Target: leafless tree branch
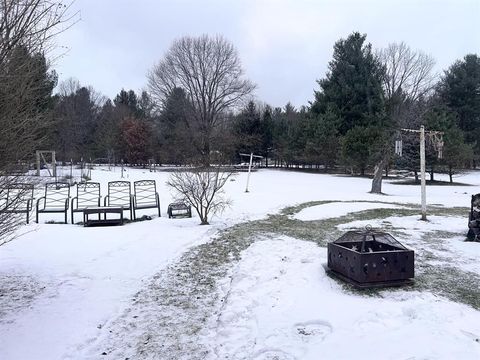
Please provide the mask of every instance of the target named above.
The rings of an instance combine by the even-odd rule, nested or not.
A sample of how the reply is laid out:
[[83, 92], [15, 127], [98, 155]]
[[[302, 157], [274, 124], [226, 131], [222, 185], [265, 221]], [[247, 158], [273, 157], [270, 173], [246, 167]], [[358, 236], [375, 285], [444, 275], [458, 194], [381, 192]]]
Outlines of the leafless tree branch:
[[237, 106], [245, 97], [253, 92], [255, 85], [249, 81], [243, 78], [244, 74], [238, 54], [232, 44], [220, 36], [211, 37], [205, 35], [198, 37], [183, 37], [174, 42], [162, 60], [156, 64], [147, 76], [149, 89], [153, 97], [158, 104], [162, 104], [174, 88], [180, 88], [184, 90], [193, 110], [192, 116], [189, 117], [194, 124], [189, 124], [189, 128], [194, 129], [201, 134], [201, 141], [197, 146], [198, 150], [208, 158], [210, 150], [210, 143], [212, 131], [217, 125], [222, 113], [230, 108]]
[[22, 190], [13, 197], [9, 191], [16, 183], [32, 182], [22, 171], [12, 176], [18, 165], [26, 165], [25, 172], [33, 156], [34, 151], [42, 145], [47, 137], [52, 118], [50, 112], [52, 103], [51, 92], [56, 83], [56, 74], [50, 70], [46, 55], [54, 46], [53, 41], [54, 37], [74, 24], [78, 14], [70, 14], [71, 2], [67, 3], [50, 0], [0, 0], [0, 198], [4, 201], [0, 206], [0, 242], [2, 243], [11, 238], [17, 226], [21, 224], [20, 217], [10, 211], [24, 205]]
[[436, 79], [436, 75], [432, 73], [435, 61], [431, 56], [420, 51], [412, 51], [404, 42], [389, 44], [387, 48], [381, 49], [378, 53], [379, 58], [386, 68], [386, 75], [384, 79], [384, 85], [387, 99], [392, 99], [397, 96], [404, 96], [409, 100], [416, 101], [420, 96], [424, 96], [432, 89]]
[[209, 218], [213, 215], [221, 212], [232, 203], [224, 197], [224, 192], [223, 188], [227, 181], [233, 174], [232, 172], [224, 171], [219, 167], [209, 167], [207, 168], [198, 168], [187, 171], [177, 171], [172, 174], [166, 184], [173, 188], [182, 200], [190, 204], [196, 211], [200, 218], [202, 226], [209, 224]]

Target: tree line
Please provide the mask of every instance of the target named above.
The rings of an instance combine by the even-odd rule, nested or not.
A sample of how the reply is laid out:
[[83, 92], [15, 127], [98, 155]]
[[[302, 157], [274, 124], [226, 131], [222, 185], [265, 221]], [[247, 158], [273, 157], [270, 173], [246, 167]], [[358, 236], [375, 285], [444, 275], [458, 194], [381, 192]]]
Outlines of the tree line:
[[[213, 155], [221, 154], [222, 162], [240, 162], [239, 153], [253, 153], [263, 156], [265, 166], [297, 167], [350, 172], [354, 174], [374, 174], [373, 192], [381, 192], [381, 177], [392, 167], [418, 172], [418, 138], [400, 130], [405, 128], [418, 129], [422, 124], [429, 130], [443, 131], [442, 159], [438, 157], [439, 139], [431, 139], [427, 144], [428, 166], [433, 178], [434, 169], [446, 169], [451, 175], [458, 169], [476, 166], [480, 155], [480, 60], [477, 54], [469, 54], [455, 62], [439, 77], [433, 73], [434, 59], [421, 51], [414, 51], [403, 43], [393, 43], [384, 49], [375, 49], [367, 42], [366, 35], [355, 32], [336, 42], [327, 74], [318, 81], [318, 89], [312, 94], [313, 100], [297, 109], [289, 103], [282, 107], [273, 107], [252, 97], [256, 85], [246, 79], [236, 50], [232, 44], [221, 36], [182, 37], [174, 42], [164, 56], [148, 73], [145, 90], [140, 92], [121, 89], [113, 99], [106, 98], [90, 86], [82, 86], [76, 79], [68, 79], [57, 86], [58, 77], [49, 65], [47, 53], [41, 48], [29, 47], [21, 43], [13, 44], [2, 60], [0, 77], [10, 80], [0, 82], [0, 104], [2, 111], [3, 134], [0, 139], [4, 164], [25, 160], [38, 148], [55, 150], [60, 161], [99, 160], [132, 164], [146, 164], [151, 159], [160, 164], [186, 165], [198, 162], [209, 165]], [[395, 139], [403, 142], [402, 157], [393, 153]], [[21, 86], [30, 91], [20, 94]]]

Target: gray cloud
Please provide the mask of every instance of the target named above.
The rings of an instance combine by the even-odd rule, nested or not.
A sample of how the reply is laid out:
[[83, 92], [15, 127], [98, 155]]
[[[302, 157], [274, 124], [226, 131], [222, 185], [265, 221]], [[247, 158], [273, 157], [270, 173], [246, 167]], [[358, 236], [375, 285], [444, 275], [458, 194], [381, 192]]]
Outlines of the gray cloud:
[[480, 37], [478, 27], [480, 4], [479, 0], [396, 1], [366, 1], [344, 0], [331, 1], [287, 0], [204, 1], [94, 0], [77, 0], [73, 7], [81, 11], [81, 21], [57, 39], [58, 44], [69, 48], [68, 53], [53, 64], [62, 80], [75, 76], [82, 84], [91, 86], [112, 98], [121, 88], [139, 90], [146, 85], [145, 74], [170, 46], [172, 40], [183, 35], [221, 34], [234, 43], [238, 50], [248, 77], [258, 84], [257, 98], [275, 106], [284, 106], [289, 100], [298, 107], [313, 99], [313, 91], [318, 88], [316, 80], [325, 76], [335, 41], [355, 31], [367, 33], [367, 39], [375, 47], [384, 47], [391, 42], [405, 41], [412, 48], [422, 50], [432, 55], [437, 61], [436, 69], [440, 72], [466, 54], [480, 52]]

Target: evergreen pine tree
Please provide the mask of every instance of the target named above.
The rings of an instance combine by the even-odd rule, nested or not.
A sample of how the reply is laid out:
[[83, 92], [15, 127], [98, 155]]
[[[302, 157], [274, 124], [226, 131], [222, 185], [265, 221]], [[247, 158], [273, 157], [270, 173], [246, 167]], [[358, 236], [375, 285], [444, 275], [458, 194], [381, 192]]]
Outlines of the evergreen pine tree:
[[343, 159], [363, 174], [367, 167], [377, 163], [382, 157], [382, 148], [384, 144], [379, 142], [385, 139], [384, 131], [389, 131], [388, 119], [385, 113], [385, 104], [382, 86], [382, 78], [384, 74], [384, 69], [382, 65], [372, 52], [371, 44], [366, 44], [366, 36], [354, 31], [347, 39], [341, 39], [335, 43], [333, 58], [329, 65], [329, 71], [324, 79], [318, 81], [321, 90], [315, 92], [315, 100], [312, 104], [311, 111], [314, 115], [324, 115], [328, 113], [336, 121], [328, 123], [331, 129], [334, 123], [338, 135], [345, 138], [342, 142], [342, 149]]
[[457, 115], [459, 129], [464, 132], [466, 142], [474, 146], [476, 158], [480, 157], [480, 143], [478, 140], [480, 137], [480, 57], [475, 54], [468, 54], [463, 59], [456, 62], [446, 71], [438, 86], [437, 92], [444, 104]]

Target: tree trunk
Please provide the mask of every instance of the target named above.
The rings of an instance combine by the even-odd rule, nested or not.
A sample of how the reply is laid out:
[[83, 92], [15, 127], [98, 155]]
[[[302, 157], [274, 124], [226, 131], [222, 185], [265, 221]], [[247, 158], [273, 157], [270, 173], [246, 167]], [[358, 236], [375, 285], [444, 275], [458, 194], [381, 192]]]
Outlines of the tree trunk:
[[206, 167], [209, 167], [210, 165], [210, 144], [208, 141], [203, 144], [202, 162], [202, 165]]
[[197, 208], [197, 212], [200, 218], [201, 222], [200, 226], [201, 225], [209, 225], [208, 218], [208, 209], [207, 209], [202, 206], [201, 206], [199, 211]]
[[449, 175], [450, 183], [453, 183], [453, 169], [451, 165], [449, 165]]
[[432, 181], [433, 183], [434, 179], [434, 170], [433, 167], [430, 171], [430, 181]]
[[418, 172], [415, 170], [414, 173], [415, 182], [418, 182], [419, 180]]
[[388, 157], [384, 156], [379, 163], [375, 166], [373, 179], [372, 182], [371, 193], [381, 194], [382, 192], [382, 187], [383, 171], [385, 167], [388, 162]]

